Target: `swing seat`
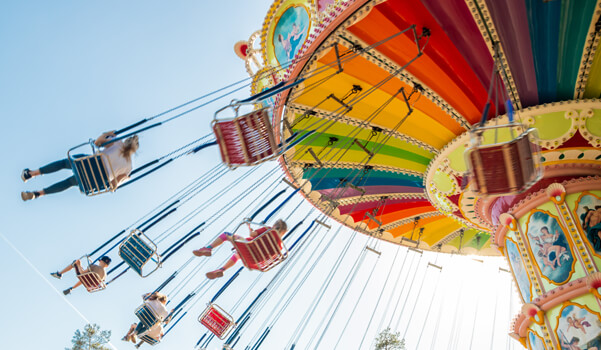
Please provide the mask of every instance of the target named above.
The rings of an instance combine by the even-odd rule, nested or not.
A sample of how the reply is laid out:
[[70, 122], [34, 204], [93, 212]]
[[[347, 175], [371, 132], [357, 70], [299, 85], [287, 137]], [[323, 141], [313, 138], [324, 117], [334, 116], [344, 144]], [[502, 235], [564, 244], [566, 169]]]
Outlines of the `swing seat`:
[[269, 270], [274, 267], [287, 258], [288, 252], [276, 230], [270, 229], [256, 237], [250, 241], [243, 240], [234, 240], [232, 243], [244, 265], [249, 269], [254, 270], [258, 270], [264, 272]]
[[[160, 256], [157, 252], [157, 246], [142, 232], [134, 228], [126, 239], [120, 244], [118, 253], [125, 263], [143, 278], [151, 274], [161, 266]], [[153, 270], [144, 272], [144, 267], [152, 260], [153, 262]]]
[[220, 307], [216, 304], [210, 303], [202, 314], [199, 316], [198, 321], [203, 325], [216, 336], [220, 339], [224, 339], [235, 325], [236, 325], [232, 317]]
[[149, 336], [150, 335], [144, 335], [140, 337], [139, 338], [139, 339], [152, 346], [153, 346], [159, 343], [161, 341], [159, 340], [158, 340]]
[[112, 185], [110, 179], [113, 172], [109, 160], [104, 154], [99, 152], [92, 142], [90, 142], [94, 154], [81, 157], [74, 157], [71, 155], [72, 151], [88, 143], [77, 146], [69, 150], [66, 157], [69, 161], [79, 188], [81, 192], [87, 196], [91, 196], [107, 192], [113, 192], [117, 188]]
[[[471, 174], [472, 190], [482, 196], [512, 195], [521, 193], [527, 190], [542, 178], [542, 167], [540, 163], [540, 148], [537, 144], [536, 129], [529, 129], [520, 133], [518, 137], [506, 142], [499, 142], [485, 145], [477, 142], [465, 152], [467, 164]], [[509, 125], [480, 128], [474, 132], [481, 134], [487, 130], [504, 128], [509, 129], [520, 127], [520, 130], [524, 130], [521, 125], [509, 124]], [[518, 130], [508, 130], [515, 134]], [[504, 130], [494, 130], [500, 133]]]
[[149, 329], [153, 326], [161, 321], [152, 308], [148, 304], [144, 303], [135, 310], [135, 314], [143, 325]]
[[89, 293], [100, 291], [106, 288], [106, 284], [101, 280], [97, 273], [91, 271], [85, 272], [76, 276], [82, 284], [86, 289]]
[[276, 142], [273, 128], [270, 121], [270, 116], [269, 109], [264, 108], [241, 116], [236, 116], [234, 119], [214, 120], [212, 125], [221, 153], [222, 161], [231, 168], [235, 168], [243, 165], [247, 166], [256, 165], [279, 156], [279, 148]]

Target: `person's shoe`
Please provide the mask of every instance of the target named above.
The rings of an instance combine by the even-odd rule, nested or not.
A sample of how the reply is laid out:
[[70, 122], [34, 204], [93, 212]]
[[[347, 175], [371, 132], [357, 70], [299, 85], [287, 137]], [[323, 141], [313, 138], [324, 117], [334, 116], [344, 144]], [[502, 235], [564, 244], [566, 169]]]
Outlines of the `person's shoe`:
[[21, 176], [21, 178], [23, 182], [26, 182], [33, 177], [30, 173], [30, 169], [26, 168], [22, 171]]
[[71, 293], [72, 289], [73, 288], [68, 288], [64, 290], [63, 293], [65, 295], [69, 295]]
[[138, 339], [136, 335], [134, 334], [130, 336], [130, 341], [135, 344], [138, 342]]
[[201, 248], [193, 251], [193, 253], [194, 255], [199, 257], [204, 256], [211, 256], [212, 254], [212, 250], [209, 248], [208, 248], [204, 247], [206, 248]]
[[35, 193], [37, 192], [32, 192], [24, 191], [26, 192], [21, 192], [21, 197], [23, 201], [26, 201], [34, 199], [38, 197], [39, 196]]
[[127, 335], [125, 336], [120, 340], [128, 342], [129, 340]]
[[59, 272], [54, 272], [49, 274], [52, 275], [50, 276], [57, 278], [57, 279], [61, 279], [62, 278], [62, 274]]
[[219, 269], [220, 270], [217, 270], [206, 273], [207, 278], [212, 280], [213, 279], [223, 277], [224, 273], [223, 270]]

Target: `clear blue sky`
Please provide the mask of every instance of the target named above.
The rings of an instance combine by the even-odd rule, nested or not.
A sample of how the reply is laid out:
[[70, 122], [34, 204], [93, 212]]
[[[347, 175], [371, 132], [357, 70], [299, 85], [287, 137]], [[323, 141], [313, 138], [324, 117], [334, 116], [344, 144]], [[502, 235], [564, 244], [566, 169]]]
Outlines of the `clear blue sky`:
[[[23, 184], [18, 176], [24, 167], [34, 168], [66, 155], [67, 149], [101, 133], [158, 113], [247, 76], [243, 63], [232, 51], [234, 42], [246, 39], [261, 26], [271, 1], [71, 1], [5, 1], [0, 4], [0, 105], [3, 136], [0, 140], [3, 162], [0, 172], [0, 232], [12, 245], [0, 238], [0, 294], [6, 313], [0, 320], [3, 349], [58, 349], [69, 346], [73, 332], [85, 324], [84, 318], [114, 332], [112, 342], [119, 350], [133, 347], [118, 340], [134, 320], [133, 310], [139, 305], [141, 294], [154, 288], [189, 256], [189, 250], [205, 243], [232, 218], [228, 215], [155, 274], [145, 279], [129, 274], [101, 293], [89, 295], [80, 289], [66, 299], [58, 292], [75, 282], [72, 275], [60, 281], [50, 278], [48, 274], [93, 249], [109, 237], [129, 225], [218, 162], [217, 149], [210, 149], [191, 157], [185, 157], [154, 176], [114, 194], [86, 198], [76, 190], [26, 203], [20, 200], [19, 191], [38, 189], [66, 177], [68, 173], [48, 175]], [[499, 258], [482, 266], [473, 260], [447, 256], [438, 258], [450, 266], [435, 297], [434, 312], [445, 315], [438, 334], [434, 334], [435, 321], [429, 318], [425, 339], [439, 339], [439, 344], [452, 344], [450, 325], [456, 314], [457, 328], [463, 322], [455, 348], [464, 349], [469, 344], [474, 320], [478, 320], [473, 349], [490, 346], [490, 331], [495, 330], [496, 349], [506, 349], [509, 317], [516, 313], [509, 310], [509, 279], [498, 273]], [[319, 348], [332, 348], [364, 284], [370, 284], [343, 337], [339, 349], [351, 348], [359, 343], [396, 250], [395, 246], [382, 244], [383, 258], [367, 257], [342, 308]], [[210, 132], [213, 111], [222, 105], [225, 100], [141, 136], [138, 165], [155, 158]], [[280, 322], [281, 329], [271, 334], [263, 349], [282, 348], [320, 284], [350, 233], [346, 228], [329, 252], [322, 267], [311, 278]], [[190, 349], [205, 331], [195, 320], [210, 297], [210, 291], [160, 346], [164, 349]], [[365, 242], [365, 236], [354, 241], [341, 272], [324, 301], [340, 292], [339, 286]], [[413, 322], [402, 321], [401, 334], [408, 328], [407, 341], [415, 347], [420, 327], [424, 323], [422, 307], [429, 301], [421, 298]], [[224, 308], [232, 307], [238, 299], [237, 295], [255, 280], [257, 273], [247, 273], [223, 298]], [[481, 305], [494, 305], [496, 289], [504, 291], [499, 298], [499, 317], [493, 325], [490, 307], [476, 312], [473, 292], [482, 294]], [[202, 201], [243, 174], [245, 170], [235, 170], [197, 201]], [[464, 289], [472, 292], [459, 295], [444, 291], [469, 276]], [[219, 200], [203, 214], [206, 219], [233, 197]], [[435, 277], [430, 270], [425, 270], [428, 277], [423, 290], [434, 292]], [[263, 320], [259, 318], [245, 335], [247, 340], [254, 336]], [[306, 262], [300, 261], [284, 284], [292, 282]], [[212, 268], [228, 255], [224, 249], [204, 270]], [[491, 276], [494, 283], [476, 284], [479, 274]], [[181, 213], [174, 220], [158, 227], [154, 234], [162, 232], [181, 217]], [[421, 269], [437, 258], [429, 254], [421, 260]], [[375, 278], [368, 280], [369, 270], [378, 262]], [[271, 163], [257, 171], [263, 174], [276, 164]], [[270, 301], [274, 303], [285, 293], [283, 288]], [[270, 277], [265, 274], [251, 295]], [[387, 303], [392, 289], [390, 285], [384, 294]], [[382, 313], [378, 311], [374, 323], [379, 323]], [[190, 284], [189, 289], [201, 281], [200, 277]], [[304, 337], [309, 338], [313, 331], [309, 327]], [[288, 215], [294, 208], [287, 208], [282, 215]], [[406, 296], [411, 300], [417, 295], [413, 292]], [[411, 279], [401, 274], [406, 285]], [[402, 320], [409, 316], [409, 305]], [[466, 304], [454, 303], [457, 297]], [[453, 311], [458, 304], [462, 313]], [[306, 213], [306, 205], [297, 215]], [[321, 314], [311, 322], [320, 322]], [[237, 95], [244, 98], [248, 90]]]

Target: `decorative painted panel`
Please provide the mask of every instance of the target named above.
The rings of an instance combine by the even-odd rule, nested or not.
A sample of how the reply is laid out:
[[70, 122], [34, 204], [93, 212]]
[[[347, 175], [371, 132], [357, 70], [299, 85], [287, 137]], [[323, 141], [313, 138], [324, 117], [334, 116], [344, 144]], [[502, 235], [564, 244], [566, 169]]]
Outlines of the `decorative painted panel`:
[[540, 210], [533, 210], [528, 217], [526, 234], [532, 254], [540, 270], [542, 276], [554, 284], [562, 284], [568, 282], [573, 272], [575, 260], [569, 244], [562, 227], [557, 217], [546, 211]]
[[522, 299], [526, 303], [532, 302], [531, 286], [527, 272], [524, 267], [523, 261], [520, 257], [520, 253], [516, 244], [513, 240], [507, 238], [506, 245], [506, 255], [511, 267], [513, 274], [518, 286]]

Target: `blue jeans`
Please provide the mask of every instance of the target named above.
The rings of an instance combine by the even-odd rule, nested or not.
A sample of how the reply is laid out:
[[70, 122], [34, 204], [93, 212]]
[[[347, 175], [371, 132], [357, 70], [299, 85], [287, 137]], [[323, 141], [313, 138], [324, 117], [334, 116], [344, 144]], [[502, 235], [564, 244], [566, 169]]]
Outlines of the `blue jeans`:
[[133, 333], [133, 334], [137, 335], [142, 333], [148, 330], [148, 328], [141, 322], [139, 322], [136, 327]]
[[[64, 191], [69, 188], [78, 185], [75, 176], [71, 176], [44, 189], [45, 194], [51, 194], [60, 192]], [[63, 160], [55, 161], [39, 168], [41, 174], [47, 174], [57, 172], [64, 169], [72, 169], [71, 164], [68, 159], [61, 159]], [[85, 154], [78, 154], [73, 157], [78, 158], [86, 156]]]

